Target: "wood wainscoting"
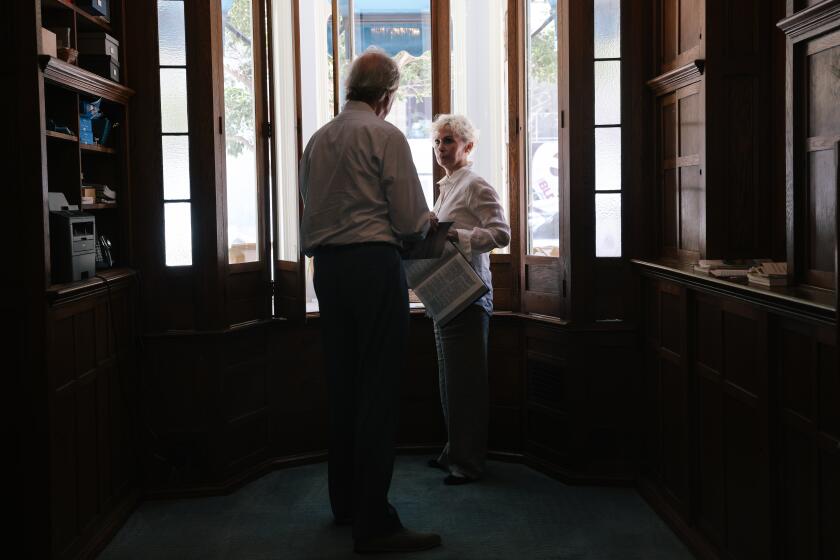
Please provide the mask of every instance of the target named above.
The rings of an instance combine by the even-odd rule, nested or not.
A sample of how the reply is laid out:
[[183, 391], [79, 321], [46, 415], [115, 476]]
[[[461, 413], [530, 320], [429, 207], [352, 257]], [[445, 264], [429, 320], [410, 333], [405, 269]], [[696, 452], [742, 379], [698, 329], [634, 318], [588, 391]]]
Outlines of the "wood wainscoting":
[[96, 279], [87, 286], [62, 294], [61, 289], [50, 293], [55, 296], [47, 310], [47, 391], [46, 408], [48, 412], [49, 481], [43, 482], [49, 489], [50, 516], [49, 523], [50, 558], [91, 557], [106, 544], [138, 502], [140, 486], [137, 465], [138, 450], [137, 445], [137, 357], [133, 276], [108, 274], [112, 278], [107, 284]]
[[[167, 334], [146, 337], [141, 401], [143, 410], [146, 450], [143, 460], [147, 496], [179, 496], [223, 493], [277, 466], [322, 460], [327, 446], [327, 394], [317, 316], [300, 325], [271, 320], [216, 333]], [[632, 330], [599, 329], [575, 332], [561, 321], [500, 312], [493, 316], [489, 345], [490, 411], [489, 445], [494, 457], [524, 461], [568, 482], [632, 483], [634, 470], [633, 426], [630, 417], [635, 341]], [[433, 452], [446, 440], [440, 408], [435, 345], [431, 320], [418, 313], [412, 318], [408, 368], [402, 383], [401, 410], [397, 444], [401, 450]]]
[[826, 305], [807, 305], [791, 296], [797, 292], [769, 291], [700, 277], [690, 273], [639, 263], [643, 274], [643, 365], [639, 411], [644, 420], [640, 480], [641, 492], [702, 558], [756, 559], [760, 558], [811, 559], [840, 557], [840, 438], [840, 371], [837, 364], [836, 314]]

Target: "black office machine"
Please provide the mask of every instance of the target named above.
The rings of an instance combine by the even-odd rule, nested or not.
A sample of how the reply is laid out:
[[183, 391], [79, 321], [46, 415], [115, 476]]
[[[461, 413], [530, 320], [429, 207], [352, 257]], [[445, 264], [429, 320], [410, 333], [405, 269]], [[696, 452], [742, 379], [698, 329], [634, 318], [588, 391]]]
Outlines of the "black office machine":
[[95, 244], [96, 234], [95, 217], [79, 211], [77, 206], [68, 204], [64, 194], [50, 192], [49, 196], [50, 218], [50, 243], [52, 278], [53, 283], [69, 282], [88, 279], [95, 275]]

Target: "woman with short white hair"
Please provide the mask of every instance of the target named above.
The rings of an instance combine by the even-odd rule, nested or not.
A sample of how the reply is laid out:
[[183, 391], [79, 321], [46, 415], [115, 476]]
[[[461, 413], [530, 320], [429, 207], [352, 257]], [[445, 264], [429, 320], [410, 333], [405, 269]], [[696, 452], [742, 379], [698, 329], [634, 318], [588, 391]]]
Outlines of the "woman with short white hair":
[[478, 140], [478, 132], [466, 116], [443, 113], [432, 124], [434, 151], [438, 163], [447, 173], [439, 183], [439, 195], [433, 210], [440, 222], [454, 222], [447, 235], [457, 244], [490, 290], [456, 317], [442, 326], [436, 323], [434, 327], [438, 359], [441, 402], [449, 440], [437, 459], [431, 459], [428, 465], [448, 471], [444, 484], [457, 485], [479, 480], [484, 473], [487, 444], [489, 397], [487, 366], [487, 344], [490, 318], [493, 307], [489, 251], [509, 245], [510, 231], [499, 197], [494, 188], [472, 170], [469, 158]]

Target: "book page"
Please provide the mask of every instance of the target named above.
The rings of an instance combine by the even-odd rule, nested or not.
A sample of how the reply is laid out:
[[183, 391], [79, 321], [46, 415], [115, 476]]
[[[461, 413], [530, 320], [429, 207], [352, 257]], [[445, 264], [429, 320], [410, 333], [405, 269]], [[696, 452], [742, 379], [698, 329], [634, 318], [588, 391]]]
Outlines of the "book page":
[[416, 294], [423, 302], [432, 317], [440, 324], [444, 324], [489, 290], [458, 250], [443, 259], [443, 264], [414, 289]]

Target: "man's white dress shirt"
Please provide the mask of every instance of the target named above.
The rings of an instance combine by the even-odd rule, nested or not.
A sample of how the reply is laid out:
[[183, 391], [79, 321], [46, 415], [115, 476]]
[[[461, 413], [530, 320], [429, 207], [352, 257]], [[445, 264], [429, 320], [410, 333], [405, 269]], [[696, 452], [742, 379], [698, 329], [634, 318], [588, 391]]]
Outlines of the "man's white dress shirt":
[[317, 131], [309, 141], [300, 163], [299, 184], [304, 206], [301, 228], [301, 241], [305, 254], [311, 256], [316, 248], [368, 242], [386, 242], [399, 246], [402, 240], [422, 239], [429, 226], [429, 212], [407, 140], [401, 131], [376, 115], [368, 104], [349, 100], [339, 115]]
[[477, 301], [488, 313], [492, 313], [492, 284], [489, 253], [492, 249], [506, 247], [510, 242], [510, 227], [507, 221], [497, 193], [485, 180], [470, 169], [471, 163], [438, 182], [439, 194], [434, 210], [440, 222], [454, 222], [452, 227], [457, 231], [459, 247], [467, 256], [473, 267], [491, 291]]

